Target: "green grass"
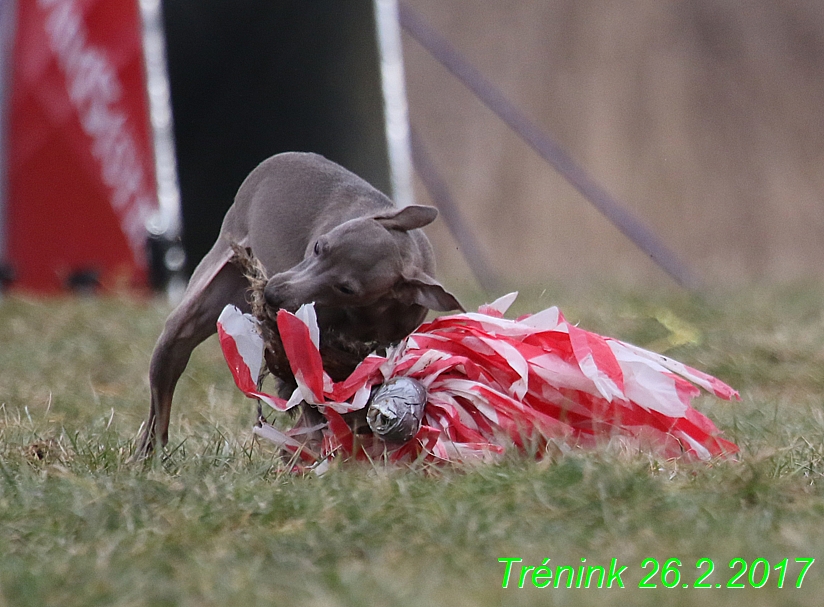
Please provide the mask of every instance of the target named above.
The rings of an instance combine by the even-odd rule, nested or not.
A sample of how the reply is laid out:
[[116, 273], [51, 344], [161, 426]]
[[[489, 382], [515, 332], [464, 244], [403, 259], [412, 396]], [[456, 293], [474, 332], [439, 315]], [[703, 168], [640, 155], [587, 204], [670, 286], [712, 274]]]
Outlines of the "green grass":
[[[512, 455], [498, 464], [459, 469], [355, 464], [336, 465], [322, 478], [285, 473], [271, 449], [250, 439], [255, 406], [234, 388], [214, 338], [196, 351], [177, 391], [169, 453], [143, 466], [127, 463], [148, 406], [147, 366], [151, 348], [168, 310], [163, 304], [114, 298], [38, 301], [11, 297], [0, 301], [0, 605], [627, 605], [820, 605], [824, 563], [824, 319], [819, 286], [743, 290], [700, 299], [672, 292], [634, 293], [617, 290], [560, 290], [523, 294], [513, 314], [559, 304], [569, 320], [589, 329], [654, 348], [721, 377], [742, 391], [742, 403], [723, 403], [706, 396], [696, 402], [742, 450], [739, 460], [708, 465], [666, 461], [613, 444], [593, 452], [573, 452], [543, 463]], [[783, 590], [776, 589], [776, 570], [763, 588], [729, 589], [663, 588], [637, 589], [645, 558], [681, 559], [681, 582], [693, 583], [702, 571], [694, 566], [699, 558], [713, 559], [715, 570], [708, 582], [725, 584], [732, 576], [728, 563], [735, 558], [790, 562]], [[629, 568], [622, 576], [626, 589], [518, 589], [518, 568], [507, 589], [500, 588], [504, 569], [498, 558], [519, 558], [532, 567], [551, 557], [550, 565], [609, 565], [612, 559]], [[817, 558], [799, 590], [794, 586], [800, 567], [795, 558]]]

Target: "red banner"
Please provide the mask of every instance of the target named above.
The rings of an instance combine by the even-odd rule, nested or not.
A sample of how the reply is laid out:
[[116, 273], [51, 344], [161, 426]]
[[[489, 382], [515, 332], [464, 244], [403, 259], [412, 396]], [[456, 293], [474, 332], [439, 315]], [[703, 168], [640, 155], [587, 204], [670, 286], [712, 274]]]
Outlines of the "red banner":
[[8, 122], [7, 254], [19, 287], [45, 292], [59, 290], [78, 273], [97, 275], [104, 286], [143, 284], [146, 277], [146, 218], [157, 208], [156, 191], [141, 33], [141, 19], [137, 0], [25, 0], [18, 2]]

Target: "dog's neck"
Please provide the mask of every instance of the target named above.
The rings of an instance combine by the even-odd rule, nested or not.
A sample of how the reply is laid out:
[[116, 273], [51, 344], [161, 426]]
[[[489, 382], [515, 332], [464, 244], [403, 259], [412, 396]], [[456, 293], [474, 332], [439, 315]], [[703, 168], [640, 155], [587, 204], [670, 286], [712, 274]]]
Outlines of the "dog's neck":
[[348, 307], [329, 309], [317, 308], [318, 323], [322, 326], [343, 334], [352, 339], [369, 342], [377, 342], [383, 344], [396, 343], [414, 331], [424, 320], [427, 310], [421, 306], [404, 304], [394, 299], [385, 299], [368, 306], [356, 307]]

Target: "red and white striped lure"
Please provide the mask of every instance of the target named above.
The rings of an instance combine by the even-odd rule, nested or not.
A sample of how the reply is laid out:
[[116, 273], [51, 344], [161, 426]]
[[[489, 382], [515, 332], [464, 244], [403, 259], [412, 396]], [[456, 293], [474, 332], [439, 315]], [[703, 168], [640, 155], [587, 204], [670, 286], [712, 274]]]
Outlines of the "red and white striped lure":
[[[313, 306], [305, 306], [295, 314], [280, 310], [276, 324], [298, 386], [289, 401], [258, 391], [256, 379], [262, 362], [264, 345], [255, 319], [228, 305], [217, 322], [221, 346], [238, 387], [250, 398], [259, 399], [282, 412], [304, 401], [316, 407], [326, 419], [320, 453], [304, 448], [295, 438], [301, 429], [283, 433], [265, 424], [254, 431], [312, 464], [335, 453], [365, 457], [386, 452], [391, 460], [423, 457], [436, 461], [463, 461], [489, 459], [511, 447], [541, 453], [550, 440], [585, 446], [597, 445], [617, 435], [642, 439], [665, 458], [684, 454], [705, 460], [738, 452], [737, 445], [722, 438], [714, 423], [691, 406], [692, 399], [700, 394], [698, 386], [723, 399], [740, 398], [736, 391], [718, 379], [676, 361], [613, 338], [600, 336], [567, 323], [556, 307], [510, 321], [502, 316], [517, 294], [510, 294], [474, 312], [443, 316], [424, 324], [384, 356], [370, 354], [345, 381], [334, 383], [324, 371], [318, 347], [319, 335]], [[428, 389], [421, 428], [412, 440], [401, 446], [385, 444], [373, 435], [355, 436], [340, 414], [366, 408], [372, 388], [400, 375], [416, 379]]]

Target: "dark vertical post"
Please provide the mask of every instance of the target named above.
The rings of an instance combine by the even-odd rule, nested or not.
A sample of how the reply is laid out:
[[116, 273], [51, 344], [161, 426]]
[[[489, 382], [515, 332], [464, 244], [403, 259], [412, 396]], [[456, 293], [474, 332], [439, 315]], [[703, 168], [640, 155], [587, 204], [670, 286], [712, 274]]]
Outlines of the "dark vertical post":
[[244, 178], [259, 162], [276, 153], [289, 150], [317, 152], [345, 166], [387, 194], [391, 194], [379, 60], [373, 0], [243, 0], [163, 0], [163, 10], [185, 241], [190, 265], [196, 263], [215, 241], [223, 216]]

